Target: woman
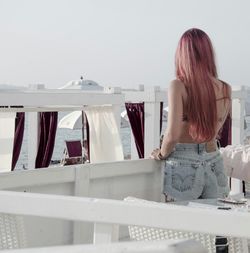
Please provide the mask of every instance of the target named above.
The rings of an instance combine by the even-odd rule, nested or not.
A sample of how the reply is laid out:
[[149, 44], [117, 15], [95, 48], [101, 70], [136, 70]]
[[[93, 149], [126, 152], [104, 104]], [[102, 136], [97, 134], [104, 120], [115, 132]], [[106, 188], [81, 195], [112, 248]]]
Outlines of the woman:
[[176, 72], [176, 80], [172, 81], [168, 89], [168, 103], [169, 107], [168, 118], [168, 125], [160, 149], [156, 149], [151, 153], [151, 157], [158, 160], [167, 159], [165, 164], [164, 173], [165, 171], [163, 192], [165, 195], [166, 201], [205, 198], [211, 198], [226, 197], [229, 191], [227, 182], [227, 178], [224, 173], [223, 161], [219, 151], [218, 151], [216, 138], [231, 108], [231, 89], [229, 85], [218, 79], [212, 44], [207, 34], [199, 29], [190, 29], [183, 34], [178, 45], [175, 58]]

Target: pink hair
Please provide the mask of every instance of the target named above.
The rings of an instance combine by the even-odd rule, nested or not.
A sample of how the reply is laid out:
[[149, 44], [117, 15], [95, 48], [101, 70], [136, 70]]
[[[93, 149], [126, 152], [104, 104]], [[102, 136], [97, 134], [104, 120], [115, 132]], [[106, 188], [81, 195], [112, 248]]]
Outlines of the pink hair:
[[217, 73], [213, 48], [210, 40], [207, 34], [201, 30], [193, 28], [185, 32], [180, 39], [177, 49], [175, 58], [176, 72], [176, 77], [183, 82], [186, 88], [188, 96], [186, 113], [188, 118], [189, 126], [189, 133], [194, 140], [198, 142], [203, 142], [208, 141], [214, 138], [216, 134], [217, 112], [215, 92], [213, 85], [215, 78], [217, 78]]

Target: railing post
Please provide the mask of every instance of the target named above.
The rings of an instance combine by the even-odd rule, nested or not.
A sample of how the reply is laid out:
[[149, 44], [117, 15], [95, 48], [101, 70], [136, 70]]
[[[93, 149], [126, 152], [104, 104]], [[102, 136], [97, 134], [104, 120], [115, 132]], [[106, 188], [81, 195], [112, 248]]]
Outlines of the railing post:
[[[112, 105], [114, 109], [115, 117], [115, 118], [118, 128], [119, 134], [120, 132], [121, 116], [121, 104], [114, 104], [116, 105]], [[121, 88], [119, 87], [105, 87], [104, 89], [104, 93], [115, 94], [121, 94]]]
[[[145, 90], [143, 85], [139, 85], [139, 90], [135, 91], [124, 91], [125, 95], [125, 101], [135, 103], [144, 102], [144, 113], [145, 111], [144, 120], [144, 158], [148, 158], [150, 154], [153, 149], [159, 147], [160, 139], [160, 102], [167, 101], [167, 97], [165, 93], [161, 91], [159, 86], [155, 86], [151, 89]], [[131, 159], [138, 159], [137, 152], [135, 147], [134, 140], [132, 133], [131, 134]]]
[[119, 225], [100, 223], [95, 223], [94, 226], [94, 231], [93, 244], [97, 244], [114, 242], [118, 241], [119, 235]]
[[[90, 167], [85, 165], [86, 166], [77, 166], [75, 169], [75, 195], [73, 196], [84, 197], [88, 197], [89, 195], [90, 174]], [[89, 232], [91, 229], [91, 224], [85, 222], [79, 221], [74, 221], [73, 224], [73, 244], [85, 243], [89, 243], [91, 242], [91, 238], [89, 236]]]
[[10, 112], [1, 112], [0, 115], [0, 162], [1, 160], [0, 168], [0, 172], [4, 172], [11, 171], [12, 162], [13, 150], [14, 141], [15, 129], [15, 123], [16, 113]]
[[[245, 104], [246, 94], [245, 87], [241, 85], [240, 89], [235, 90], [233, 91], [232, 108], [232, 145], [243, 144], [244, 140], [244, 120], [245, 114], [244, 116], [245, 110]], [[241, 193], [243, 189], [242, 188], [242, 181], [238, 179], [232, 178], [231, 179], [231, 193], [234, 194]], [[235, 93], [235, 98], [234, 96]]]
[[144, 111], [145, 109], [145, 114], [144, 145], [144, 158], [148, 158], [153, 149], [159, 147], [160, 141], [160, 101], [157, 101], [156, 97], [156, 93], [161, 91], [159, 86], [155, 86], [152, 90], [148, 91], [150, 92], [151, 101], [146, 101]]
[[[39, 113], [37, 112], [29, 112], [28, 115], [28, 127], [27, 131], [28, 141], [28, 169], [34, 169], [35, 167], [35, 163], [38, 147], [38, 131], [39, 119], [38, 117]], [[33, 85], [29, 85], [29, 90], [40, 90], [45, 88], [45, 86], [41, 84], [31, 84]]]

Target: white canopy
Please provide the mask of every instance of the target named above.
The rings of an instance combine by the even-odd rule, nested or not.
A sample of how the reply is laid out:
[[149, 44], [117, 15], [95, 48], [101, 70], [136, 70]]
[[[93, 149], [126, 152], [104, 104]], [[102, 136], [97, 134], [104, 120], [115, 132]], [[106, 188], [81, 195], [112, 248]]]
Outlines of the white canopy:
[[79, 89], [83, 90], [94, 91], [103, 90], [103, 87], [99, 85], [99, 84], [94, 81], [90, 80], [86, 80], [81, 79], [77, 80], [73, 80], [68, 82], [67, 84], [60, 88], [58, 89]]
[[82, 112], [80, 111], [73, 111], [65, 116], [60, 120], [58, 124], [58, 128], [65, 128], [74, 130], [77, 129], [82, 129]]
[[[58, 128], [63, 128], [75, 130], [80, 129], [82, 129], [82, 112], [80, 111], [74, 111], [66, 115], [60, 120], [58, 124]], [[123, 111], [121, 114], [121, 126], [122, 128], [130, 126], [129, 125], [127, 116], [124, 120]]]

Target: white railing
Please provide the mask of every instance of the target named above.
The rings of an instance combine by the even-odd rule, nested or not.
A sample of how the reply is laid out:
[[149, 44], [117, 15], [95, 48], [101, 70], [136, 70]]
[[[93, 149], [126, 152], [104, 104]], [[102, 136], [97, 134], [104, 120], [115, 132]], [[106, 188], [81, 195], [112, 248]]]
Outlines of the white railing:
[[161, 184], [161, 162], [150, 159], [145, 159], [141, 160], [129, 160], [117, 162], [78, 165], [50, 167], [37, 170], [29, 170], [0, 173], [0, 189], [8, 190], [27, 191], [38, 191], [41, 193], [54, 193], [79, 196], [85, 196], [122, 199], [130, 194], [149, 199], [156, 200], [160, 198]]
[[[52, 194], [75, 196], [89, 197], [113, 199], [123, 199], [128, 196], [132, 196], [156, 201], [160, 201], [161, 195], [162, 180], [161, 173], [161, 163], [150, 159], [148, 160], [138, 160], [108, 163], [93, 164], [53, 167], [36, 170], [16, 171], [5, 173], [0, 173], [0, 189], [7, 190], [25, 192], [34, 192]], [[47, 241], [49, 241], [52, 233], [57, 244], [61, 244], [68, 236], [66, 230], [71, 228], [73, 237], [69, 242], [81, 243], [91, 242], [90, 231], [94, 228], [89, 224], [83, 224], [61, 221], [50, 220], [45, 222], [50, 224], [50, 229], [48, 232], [43, 219], [34, 218], [31, 220], [25, 219], [31, 239], [29, 245], [33, 246], [42, 245]], [[128, 236], [127, 230], [123, 229], [120, 234], [121, 238]], [[35, 229], [31, 226], [34, 222], [37, 224]]]
[[11, 214], [43, 217], [50, 218], [69, 220], [77, 222], [90, 222], [94, 223], [93, 242], [95, 244], [112, 242], [118, 240], [118, 236], [119, 226], [126, 226], [130, 225], [187, 231], [210, 234], [244, 238], [250, 238], [250, 216], [248, 212], [240, 211], [233, 211], [198, 208], [160, 203], [127, 202], [125, 201], [78, 197], [28, 193], [2, 191], [0, 194], [0, 212]]
[[[131, 102], [135, 103], [144, 102], [144, 112], [145, 110], [144, 119], [144, 156], [145, 158], [149, 157], [150, 153], [154, 148], [159, 147], [160, 141], [160, 102], [167, 102], [167, 95], [166, 91], [162, 91], [159, 86], [155, 86], [150, 89], [144, 90], [144, 88], [141, 84], [139, 91], [123, 91], [123, 94], [125, 94], [125, 102]], [[137, 151], [134, 142], [133, 134], [131, 132], [131, 158], [134, 159], [138, 158]]]
[[[160, 132], [160, 101], [166, 101], [166, 93], [160, 90], [158, 86], [157, 86], [145, 91], [125, 91], [121, 94], [121, 88], [117, 87], [108, 87], [101, 91], [94, 92], [78, 90], [66, 90], [36, 89], [20, 91], [12, 90], [4, 90], [0, 92], [0, 106], [6, 106], [0, 109], [0, 112], [28, 112], [29, 116], [28, 119], [29, 123], [28, 134], [28, 168], [35, 168], [35, 160], [37, 151], [36, 148], [38, 145], [37, 141], [38, 117], [37, 112], [46, 111], [63, 111], [84, 110], [84, 106], [111, 104], [115, 109], [115, 116], [118, 127], [120, 124], [120, 119], [121, 107], [125, 102], [145, 102], [145, 157], [148, 157], [152, 150], [157, 146], [159, 146]], [[132, 142], [132, 158], [136, 158], [137, 154], [133, 139]], [[10, 106], [21, 106], [19, 105], [25, 106], [22, 108], [14, 108]], [[10, 147], [9, 151], [10, 155], [12, 150]]]
[[[159, 87], [155, 86], [148, 90], [130, 91], [124, 91], [121, 94], [121, 89], [117, 87], [113, 88], [107, 88], [102, 92], [90, 92], [75, 90], [49, 90], [43, 89], [39, 90], [11, 91], [0, 91], [0, 106], [24, 105], [24, 108], [0, 108], [0, 112], [10, 112], [25, 111], [29, 112], [29, 117], [28, 150], [29, 168], [34, 168], [37, 143], [37, 112], [42, 111], [54, 111], [77, 110], [83, 110], [84, 106], [110, 104], [114, 105], [116, 109], [116, 120], [119, 126], [121, 106], [125, 102], [145, 102], [145, 146], [144, 151], [146, 159], [152, 150], [159, 145], [160, 129], [160, 102], [162, 101], [166, 102], [167, 98], [166, 92], [159, 89]], [[244, 87], [238, 87], [233, 89], [232, 98], [233, 96], [232, 119], [232, 137], [233, 145], [241, 143], [243, 145], [244, 127], [244, 116], [246, 95], [246, 91]], [[132, 158], [135, 158], [137, 153], [135, 147], [133, 139], [131, 142], [132, 148]], [[233, 183], [234, 192], [240, 191], [239, 187], [240, 183]]]
[[[132, 161], [127, 161], [110, 163], [83, 165], [78, 165], [26, 171], [19, 171], [8, 173], [0, 173], [0, 189], [5, 189], [18, 191], [35, 192], [64, 195], [91, 197], [118, 199], [122, 199], [130, 195], [133, 196], [150, 200], [159, 201], [161, 193], [162, 180], [160, 167], [162, 163], [151, 160], [136, 160]], [[67, 237], [68, 242], [82, 242], [83, 237], [88, 242], [88, 235], [79, 237], [79, 235], [84, 233], [84, 227], [76, 223], [69, 222], [53, 221], [50, 225], [51, 233], [54, 233], [58, 244], [64, 242]], [[238, 136], [239, 132], [243, 131], [242, 124], [234, 124], [238, 120], [234, 118], [239, 116], [235, 109], [242, 111], [242, 104], [244, 100], [244, 96], [243, 92], [232, 93], [237, 105], [233, 104], [233, 135]], [[42, 245], [44, 241], [48, 240], [51, 234], [44, 230], [44, 219], [29, 221], [29, 227], [32, 228], [32, 222], [36, 221], [37, 227], [37, 233], [34, 233], [34, 238], [38, 238], [37, 236], [40, 232], [40, 239], [36, 243]], [[73, 239], [69, 239], [68, 234], [63, 230], [66, 226], [68, 228], [72, 227]], [[240, 123], [242, 119], [240, 115], [239, 120]]]
[[[68, 90], [34, 89], [29, 90], [29, 89], [21, 91], [19, 90], [0, 90], [0, 106], [5, 106], [0, 108], [0, 112], [28, 112], [28, 120], [29, 126], [27, 130], [28, 142], [28, 168], [35, 168], [35, 162], [38, 144], [38, 124], [39, 120], [37, 112], [46, 111], [50, 111], [83, 110], [85, 106], [102, 105], [108, 104], [113, 105], [115, 112], [115, 117], [118, 127], [120, 124], [120, 117], [121, 107], [124, 103], [124, 96], [121, 92], [121, 88], [116, 87], [112, 88], [107, 88], [103, 91], [96, 91]], [[3, 160], [6, 154], [12, 155], [13, 143], [10, 142], [8, 146], [4, 145], [5, 149], [0, 150], [0, 155]], [[6, 123], [3, 122], [0, 126], [0, 131], [5, 132]], [[23, 106], [23, 108], [13, 108], [13, 106]], [[9, 161], [9, 168], [11, 163]]]
[[[233, 89], [232, 94], [232, 145], [243, 144], [244, 144], [244, 127], [245, 109], [245, 105], [247, 96], [247, 92], [244, 86], [240, 86], [242, 87], [237, 87]], [[232, 178], [231, 181], [231, 190], [232, 194], [236, 194], [242, 192], [242, 182], [241, 180]]]
[[[170, 240], [170, 241], [163, 240], [159, 241], [144, 242], [126, 242], [107, 244], [93, 245], [71, 245], [47, 247], [37, 248], [30, 248], [11, 250], [11, 253], [91, 253], [125, 253], [123, 252], [130, 253], [188, 253], [192, 252], [193, 253], [205, 253], [207, 252], [199, 243], [192, 241], [175, 240], [177, 241]], [[2, 253], [10, 253], [10, 250], [3, 250]]]

